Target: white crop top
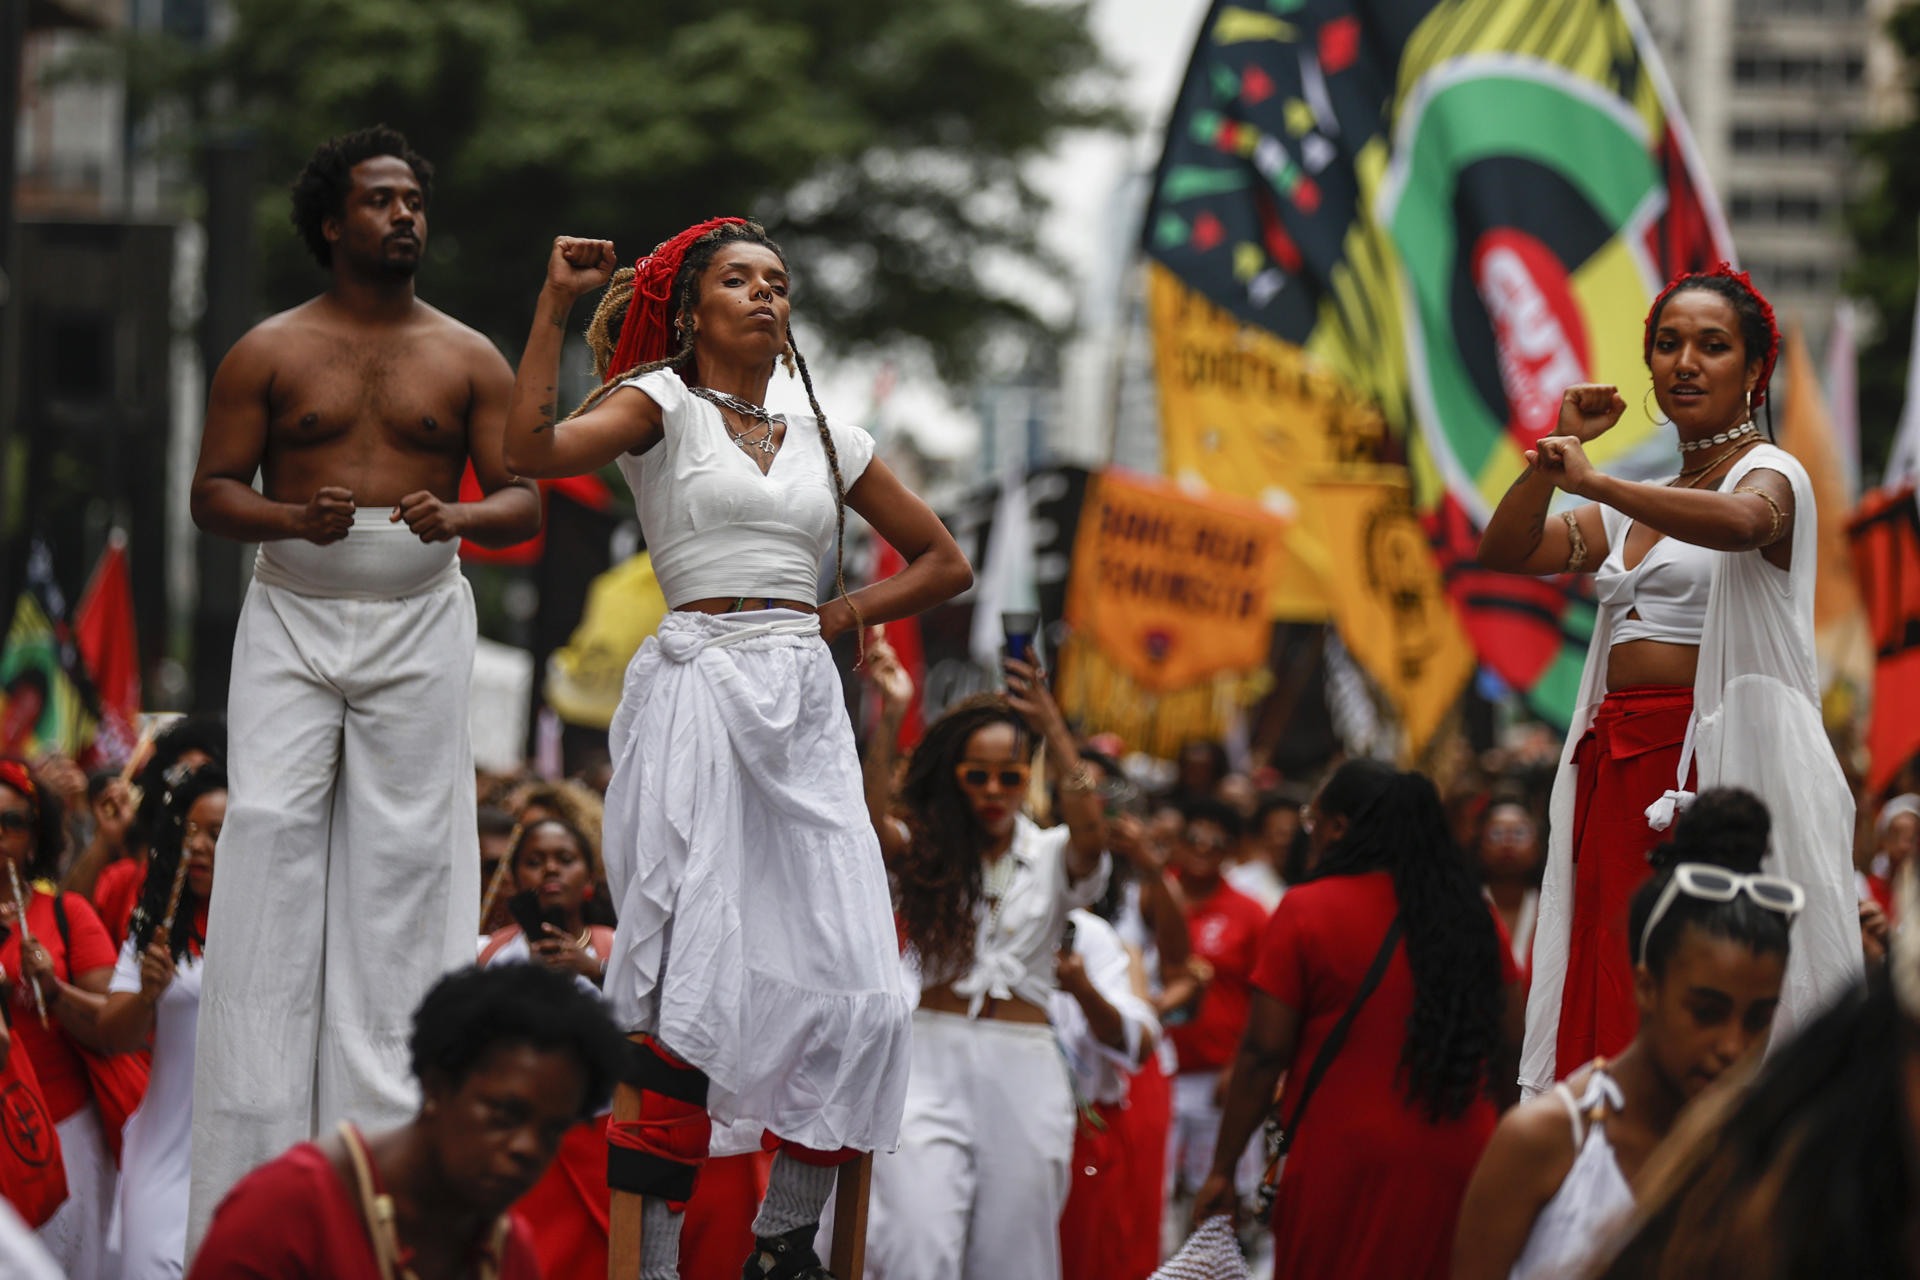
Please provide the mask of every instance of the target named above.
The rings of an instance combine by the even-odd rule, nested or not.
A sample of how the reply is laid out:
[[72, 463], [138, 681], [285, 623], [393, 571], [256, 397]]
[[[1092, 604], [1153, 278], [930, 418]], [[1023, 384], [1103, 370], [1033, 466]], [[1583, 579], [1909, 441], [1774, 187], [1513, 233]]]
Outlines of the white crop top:
[[1635, 1205], [1632, 1190], [1620, 1170], [1604, 1128], [1604, 1116], [1618, 1113], [1624, 1104], [1618, 1085], [1599, 1067], [1591, 1074], [1585, 1094], [1577, 1100], [1565, 1082], [1555, 1086], [1554, 1092], [1570, 1114], [1576, 1157], [1557, 1192], [1539, 1211], [1523, 1250], [1509, 1273], [1509, 1280], [1558, 1280], [1592, 1274], [1595, 1266], [1612, 1258], [1612, 1236], [1629, 1218]]
[[1632, 570], [1624, 568], [1626, 535], [1632, 526], [1622, 520], [1617, 533], [1609, 529], [1610, 551], [1594, 577], [1595, 589], [1601, 608], [1612, 612], [1611, 644], [1615, 645], [1634, 640], [1654, 640], [1698, 646], [1701, 642], [1712, 576], [1714, 551], [1668, 536], [1656, 541]]
[[[825, 450], [813, 420], [780, 414], [789, 427], [767, 473], [730, 438], [719, 409], [691, 393], [676, 372], [664, 368], [619, 384], [638, 389], [661, 406], [664, 438], [644, 455], [623, 454], [617, 461], [633, 492], [653, 568], [669, 608], [702, 598], [739, 597], [816, 601], [821, 561], [833, 550], [836, 523], [834, 493]], [[845, 489], [851, 490], [873, 457], [873, 438], [858, 426], [829, 424]]]

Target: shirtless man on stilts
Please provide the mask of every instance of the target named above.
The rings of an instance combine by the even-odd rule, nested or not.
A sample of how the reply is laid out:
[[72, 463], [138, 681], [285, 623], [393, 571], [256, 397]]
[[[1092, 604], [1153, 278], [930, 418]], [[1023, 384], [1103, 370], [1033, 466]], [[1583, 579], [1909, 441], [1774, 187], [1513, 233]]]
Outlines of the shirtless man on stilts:
[[[325, 293], [257, 325], [230, 350], [214, 377], [191, 505], [201, 530], [261, 546], [236, 632], [230, 700], [231, 790], [208, 926], [221, 940], [209, 950], [198, 1030], [189, 1254], [223, 1194], [247, 1171], [348, 1118], [371, 1129], [405, 1123], [418, 1104], [406, 1047], [413, 1010], [443, 972], [472, 962], [479, 896], [474, 778], [466, 717], [477, 626], [471, 592], [456, 563], [460, 539], [504, 547], [537, 534], [543, 514], [537, 489], [506, 471], [500, 446], [513, 373], [489, 340], [415, 297], [413, 277], [425, 249], [432, 168], [394, 131], [378, 127], [323, 143], [293, 185], [294, 222], [332, 280]], [[456, 499], [469, 460], [485, 496], [468, 504]]]

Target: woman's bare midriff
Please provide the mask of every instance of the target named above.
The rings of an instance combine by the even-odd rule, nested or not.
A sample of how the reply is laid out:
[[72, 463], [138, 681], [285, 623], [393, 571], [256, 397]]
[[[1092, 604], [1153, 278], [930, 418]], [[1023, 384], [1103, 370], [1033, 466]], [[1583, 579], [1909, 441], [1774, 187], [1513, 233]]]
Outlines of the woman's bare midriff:
[[[978, 1017], [1038, 1025], [1045, 1025], [1050, 1020], [1046, 1011], [1018, 997], [1002, 1000], [987, 999], [978, 1013]], [[950, 984], [924, 989], [919, 1004], [920, 1009], [965, 1016], [969, 1013], [970, 999], [954, 992]]]
[[1699, 650], [1697, 645], [1687, 645], [1647, 639], [1626, 641], [1612, 646], [1608, 654], [1606, 688], [1610, 692], [1641, 686], [1690, 686], [1694, 684]]
[[817, 613], [817, 605], [798, 601], [753, 597], [739, 598], [723, 597], [719, 598], [704, 598], [675, 606], [675, 611], [692, 611], [718, 615], [723, 614], [770, 609], [783, 609], [809, 613]]

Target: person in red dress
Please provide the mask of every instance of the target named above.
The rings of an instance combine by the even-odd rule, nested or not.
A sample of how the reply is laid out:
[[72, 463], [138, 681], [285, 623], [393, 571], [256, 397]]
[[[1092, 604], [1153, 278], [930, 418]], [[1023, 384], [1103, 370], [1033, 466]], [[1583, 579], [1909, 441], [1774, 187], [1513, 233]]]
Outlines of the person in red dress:
[[1264, 907], [1226, 882], [1224, 871], [1244, 831], [1239, 813], [1220, 801], [1200, 799], [1182, 805], [1183, 823], [1171, 863], [1184, 893], [1192, 954], [1211, 975], [1186, 1021], [1170, 1021], [1169, 1037], [1177, 1054], [1177, 1073], [1172, 1083], [1173, 1121], [1169, 1142], [1169, 1163], [1174, 1172], [1176, 1196], [1190, 1195], [1205, 1178], [1219, 1131], [1221, 1086], [1247, 1023], [1251, 1002], [1251, 983], [1259, 941], [1269, 916]]
[[0, 946], [0, 969], [11, 978], [13, 1051], [29, 1058], [59, 1136], [68, 1185], [68, 1200], [39, 1229], [41, 1240], [73, 1280], [91, 1280], [108, 1272], [106, 1238], [114, 1191], [119, 1132], [95, 1095], [82, 1049], [108, 1050], [98, 1035], [97, 1021], [116, 959], [116, 950], [91, 907], [78, 895], [56, 893], [49, 882], [65, 844], [62, 802], [18, 760], [0, 758], [0, 922], [9, 932]]
[[1299, 1092], [1330, 1032], [1351, 1004], [1397, 918], [1403, 931], [1378, 986], [1363, 1004], [1298, 1123], [1280, 1182], [1272, 1221], [1277, 1275], [1292, 1280], [1446, 1280], [1462, 1192], [1496, 1123], [1489, 1071], [1501, 1046], [1504, 1005], [1517, 974], [1469, 862], [1449, 834], [1445, 812], [1430, 780], [1360, 759], [1338, 769], [1308, 809], [1317, 855], [1314, 877], [1286, 893], [1260, 941], [1250, 1020], [1227, 1085], [1223, 1121], [1209, 1176], [1194, 1200], [1195, 1221], [1239, 1211], [1234, 1167], [1271, 1106], [1281, 1074], [1287, 1075], [1280, 1115], [1292, 1117]]
[[541, 1273], [525, 1224], [508, 1213], [511, 1205], [540, 1180], [569, 1128], [604, 1108], [625, 1060], [626, 1044], [595, 997], [541, 964], [460, 970], [437, 983], [415, 1013], [410, 1049], [423, 1100], [415, 1119], [401, 1128], [362, 1136], [350, 1123], [318, 1143], [303, 1143], [244, 1177], [220, 1204], [188, 1275], [194, 1280], [365, 1280], [404, 1275], [422, 1280], [537, 1280]]

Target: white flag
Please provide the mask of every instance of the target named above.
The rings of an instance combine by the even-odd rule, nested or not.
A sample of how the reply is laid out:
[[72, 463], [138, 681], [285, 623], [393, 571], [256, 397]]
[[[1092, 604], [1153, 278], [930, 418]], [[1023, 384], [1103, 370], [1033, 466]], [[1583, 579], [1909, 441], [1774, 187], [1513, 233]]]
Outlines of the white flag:
[[1857, 307], [1852, 301], [1843, 298], [1836, 305], [1825, 356], [1823, 378], [1834, 441], [1840, 457], [1849, 505], [1856, 504], [1860, 496], [1861, 478], [1857, 384]]

